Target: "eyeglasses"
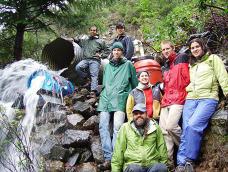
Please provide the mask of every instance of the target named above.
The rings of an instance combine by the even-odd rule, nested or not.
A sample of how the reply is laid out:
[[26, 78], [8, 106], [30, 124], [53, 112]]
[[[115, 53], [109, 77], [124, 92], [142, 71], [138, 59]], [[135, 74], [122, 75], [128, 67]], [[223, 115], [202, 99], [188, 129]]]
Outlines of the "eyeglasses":
[[98, 31], [96, 30], [89, 30], [92, 31]]

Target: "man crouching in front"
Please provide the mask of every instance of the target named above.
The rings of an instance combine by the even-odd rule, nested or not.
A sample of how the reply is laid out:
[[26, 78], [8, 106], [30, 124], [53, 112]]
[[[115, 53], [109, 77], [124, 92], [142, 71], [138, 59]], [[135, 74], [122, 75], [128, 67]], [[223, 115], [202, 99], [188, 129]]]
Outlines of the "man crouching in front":
[[119, 131], [117, 138], [111, 163], [112, 172], [123, 172], [121, 171], [128, 172], [167, 172], [168, 170], [166, 164], [168, 156], [167, 154], [167, 150], [161, 130], [157, 124], [154, 120], [150, 120], [147, 116], [146, 110], [146, 106], [143, 104], [136, 104], [132, 110], [133, 116], [133, 120], [123, 124]]

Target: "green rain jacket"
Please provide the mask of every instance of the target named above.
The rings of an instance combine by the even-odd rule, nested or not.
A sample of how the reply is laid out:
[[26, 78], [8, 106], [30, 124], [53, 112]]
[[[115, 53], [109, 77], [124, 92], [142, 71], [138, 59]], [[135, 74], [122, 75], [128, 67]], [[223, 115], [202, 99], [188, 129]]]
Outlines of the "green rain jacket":
[[133, 121], [129, 122], [123, 124], [119, 131], [115, 145], [115, 147], [111, 162], [112, 172], [120, 172], [124, 171], [126, 167], [130, 164], [137, 164], [143, 167], [148, 167], [156, 163], [166, 163], [168, 158], [166, 145], [160, 128], [156, 123], [155, 121], [151, 120], [150, 119], [147, 133], [144, 137], [139, 133], [134, 124]]
[[223, 91], [224, 95], [228, 95], [228, 74], [222, 61], [218, 56], [213, 54], [209, 56], [207, 53], [201, 60], [197, 62], [190, 66], [190, 84], [187, 86], [186, 91], [188, 92], [187, 99], [212, 98], [218, 100], [219, 100], [218, 93], [218, 85], [220, 85]]
[[138, 80], [136, 76], [136, 71], [132, 63], [125, 58], [122, 58], [119, 63], [115, 63], [111, 60], [109, 64], [106, 65], [104, 70], [103, 77], [103, 84], [98, 106], [97, 111], [110, 112], [121, 111], [125, 112], [126, 108], [126, 103], [129, 92], [137, 86], [138, 82]]

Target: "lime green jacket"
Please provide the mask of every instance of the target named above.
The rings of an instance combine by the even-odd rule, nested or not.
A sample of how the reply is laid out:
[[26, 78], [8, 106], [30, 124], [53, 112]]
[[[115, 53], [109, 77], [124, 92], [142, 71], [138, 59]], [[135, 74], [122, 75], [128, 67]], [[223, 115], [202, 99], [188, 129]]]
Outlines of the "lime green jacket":
[[132, 122], [128, 122], [123, 124], [119, 131], [115, 145], [115, 147], [111, 162], [112, 172], [121, 172], [130, 164], [137, 164], [144, 167], [148, 167], [156, 163], [166, 163], [167, 161], [167, 150], [163, 136], [161, 130], [154, 120], [150, 120], [148, 130], [146, 135], [142, 136], [135, 127], [134, 123]]
[[188, 99], [212, 98], [218, 100], [219, 100], [218, 93], [218, 86], [220, 85], [223, 91], [224, 95], [228, 95], [228, 74], [222, 61], [218, 56], [213, 54], [209, 56], [209, 55], [206, 54], [201, 60], [190, 66], [190, 83], [187, 87], [186, 89], [188, 93], [187, 98]]

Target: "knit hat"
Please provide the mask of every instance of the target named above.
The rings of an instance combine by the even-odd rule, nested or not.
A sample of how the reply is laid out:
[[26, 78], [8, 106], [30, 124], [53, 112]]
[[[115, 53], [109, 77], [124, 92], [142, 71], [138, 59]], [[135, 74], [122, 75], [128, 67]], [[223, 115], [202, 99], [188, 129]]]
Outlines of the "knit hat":
[[112, 45], [111, 50], [112, 50], [116, 48], [118, 48], [122, 50], [123, 51], [124, 50], [123, 45], [121, 42], [116, 42]]

